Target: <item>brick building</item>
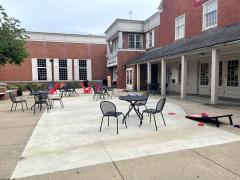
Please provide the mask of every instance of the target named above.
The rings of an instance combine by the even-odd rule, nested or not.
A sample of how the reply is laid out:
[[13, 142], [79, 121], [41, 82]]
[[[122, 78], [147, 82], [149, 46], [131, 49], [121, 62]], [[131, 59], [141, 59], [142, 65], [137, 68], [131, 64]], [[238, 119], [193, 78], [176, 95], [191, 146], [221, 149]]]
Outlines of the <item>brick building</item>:
[[[109, 28], [105, 31], [106, 37], [74, 35], [51, 33], [37, 33], [29, 32], [30, 39], [27, 43], [27, 47], [30, 53], [30, 57], [19, 67], [8, 65], [0, 69], [0, 81], [50, 81], [53, 77], [55, 81], [64, 80], [105, 79], [107, 74], [112, 77], [112, 81], [117, 81], [117, 88], [125, 88], [129, 90], [146, 90], [149, 84], [160, 84], [160, 91], [162, 95], [166, 95], [166, 91], [177, 93], [184, 99], [189, 94], [209, 96], [213, 104], [217, 103], [219, 97], [223, 97], [240, 99], [240, 13], [239, 9], [240, 5], [240, 0], [162, 0], [159, 6], [159, 11], [146, 20], [142, 21], [134, 20], [119, 19], [115, 20]], [[51, 66], [50, 59], [53, 59], [54, 75], [51, 75]]]
[[[27, 32], [27, 35], [31, 38], [26, 42], [26, 47], [30, 55], [20, 66], [10, 65], [9, 64], [5, 66], [0, 68], [0, 81], [13, 82], [17, 81], [26, 82], [32, 82], [58, 81], [89, 80], [95, 80], [104, 79], [106, 76], [106, 42], [104, 36], [85, 35], [67, 34], [54, 33], [32, 32]], [[51, 59], [54, 61], [51, 64]]]
[[[184, 99], [189, 94], [209, 96], [212, 104], [217, 103], [219, 97], [240, 99], [240, 61], [240, 13], [238, 9], [240, 2], [239, 0], [203, 0], [197, 6], [194, 0], [163, 0], [159, 7], [159, 24], [155, 29], [155, 33], [152, 39], [156, 42], [153, 49], [148, 50], [146, 45], [144, 53], [136, 58], [127, 61], [126, 74], [131, 77], [127, 77], [126, 84], [126, 88], [130, 90], [136, 88], [138, 90], [146, 90], [148, 84], [160, 84], [160, 90], [162, 95], [166, 95], [166, 91], [177, 93]], [[148, 33], [143, 31], [143, 48], [145, 36], [145, 43], [149, 42], [146, 37], [148, 37]], [[132, 69], [133, 73], [127, 72]], [[158, 35], [156, 40], [156, 30]]]

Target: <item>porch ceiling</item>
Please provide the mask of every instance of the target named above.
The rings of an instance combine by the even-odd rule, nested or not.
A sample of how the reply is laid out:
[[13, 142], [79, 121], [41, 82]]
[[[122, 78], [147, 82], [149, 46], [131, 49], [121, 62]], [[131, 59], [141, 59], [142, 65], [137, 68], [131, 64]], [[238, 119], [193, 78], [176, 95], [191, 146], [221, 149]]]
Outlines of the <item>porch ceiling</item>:
[[130, 64], [143, 63], [153, 59], [163, 58], [176, 55], [178, 54], [185, 53], [196, 50], [199, 50], [205, 48], [209, 48], [218, 45], [224, 45], [228, 43], [232, 43], [237, 42], [240, 40], [240, 23], [232, 25], [221, 28], [215, 28], [207, 31], [201, 34], [187, 39], [183, 39], [175, 42], [175, 43], [162, 47], [151, 50], [142, 55], [135, 59], [134, 59], [127, 64]]

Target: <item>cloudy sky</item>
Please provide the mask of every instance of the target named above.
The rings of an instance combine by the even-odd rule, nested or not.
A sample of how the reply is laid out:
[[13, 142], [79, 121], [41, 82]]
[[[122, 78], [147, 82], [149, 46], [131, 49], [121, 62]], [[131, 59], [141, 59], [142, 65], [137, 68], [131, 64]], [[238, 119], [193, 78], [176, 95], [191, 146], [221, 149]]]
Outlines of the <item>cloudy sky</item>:
[[129, 19], [129, 11], [132, 11], [132, 19], [142, 20], [146, 19], [157, 11], [157, 8], [161, 0], [0, 0], [0, 3], [6, 11], [8, 15], [16, 18], [20, 20], [22, 26], [28, 30], [34, 31], [55, 32], [76, 33], [80, 33], [103, 34], [104, 32], [111, 24], [116, 18]]

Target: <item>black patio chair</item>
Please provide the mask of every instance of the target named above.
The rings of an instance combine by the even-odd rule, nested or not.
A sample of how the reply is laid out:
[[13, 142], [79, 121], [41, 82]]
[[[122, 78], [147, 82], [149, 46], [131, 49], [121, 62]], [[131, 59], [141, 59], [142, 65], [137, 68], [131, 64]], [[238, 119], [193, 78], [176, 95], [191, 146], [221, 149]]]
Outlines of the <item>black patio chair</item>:
[[151, 120], [151, 115], [153, 115], [156, 129], [157, 132], [157, 126], [155, 118], [155, 114], [160, 113], [162, 117], [165, 127], [166, 125], [162, 112], [163, 109], [166, 101], [166, 98], [163, 98], [159, 100], [156, 106], [156, 109], [147, 109], [142, 112], [142, 116], [141, 123], [142, 125], [143, 115], [145, 113], [151, 114], [150, 115], [150, 122]]
[[95, 84], [93, 87], [93, 93], [94, 91], [93, 97], [93, 101], [94, 101], [96, 96], [97, 99], [95, 100], [101, 99], [105, 99], [105, 95], [104, 90], [99, 87], [98, 89]]
[[38, 91], [33, 90], [29, 85], [27, 85], [27, 89], [30, 91], [30, 95], [31, 95], [37, 92]]
[[42, 109], [42, 105], [45, 104], [47, 108], [47, 111], [49, 111], [49, 107], [51, 110], [52, 103], [51, 105], [50, 99], [49, 99], [47, 94], [43, 94], [39, 95], [34, 95], [34, 98], [35, 102], [33, 106], [34, 108], [34, 115], [35, 113], [36, 106], [37, 104], [39, 108], [40, 105], [40, 112]]
[[147, 108], [146, 104], [148, 100], [149, 94], [148, 92], [147, 92], [142, 95], [147, 97], [147, 99], [146, 100], [137, 102], [135, 105], [138, 107], [138, 111], [140, 106], [145, 106], [146, 110]]
[[59, 96], [57, 97], [53, 97], [49, 99], [52, 101], [52, 107], [54, 105], [54, 101], [59, 101], [62, 108], [63, 110], [64, 105], [62, 101], [62, 99], [64, 92], [60, 92]]
[[[117, 135], [118, 133], [118, 116], [123, 115], [124, 118], [124, 114], [122, 112], [118, 112], [116, 111], [116, 107], [112, 102], [108, 101], [103, 101], [100, 103], [100, 107], [103, 115], [100, 128], [100, 133], [101, 131], [102, 125], [104, 117], [108, 117], [108, 128], [109, 126], [109, 117], [115, 117], [117, 120]], [[127, 129], [127, 125], [125, 120], [125, 125]]]
[[21, 103], [22, 109], [23, 113], [24, 112], [23, 105], [24, 102], [28, 111], [28, 108], [26, 100], [17, 100], [15, 96], [12, 92], [9, 92], [9, 96], [12, 102], [12, 104], [10, 112], [12, 112], [13, 105], [16, 104], [15, 106], [15, 110], [16, 112], [17, 104], [20, 103]]

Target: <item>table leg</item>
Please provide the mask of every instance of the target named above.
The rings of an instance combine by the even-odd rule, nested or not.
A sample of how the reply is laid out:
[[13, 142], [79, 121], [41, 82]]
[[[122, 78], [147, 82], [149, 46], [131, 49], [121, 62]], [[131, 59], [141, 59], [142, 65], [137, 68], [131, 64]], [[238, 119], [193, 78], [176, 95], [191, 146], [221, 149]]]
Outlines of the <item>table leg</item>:
[[229, 116], [230, 125], [233, 125], [232, 116]]
[[132, 104], [130, 108], [128, 111], [125, 115], [123, 119], [122, 123], [123, 125], [126, 118], [129, 114], [133, 108]]

